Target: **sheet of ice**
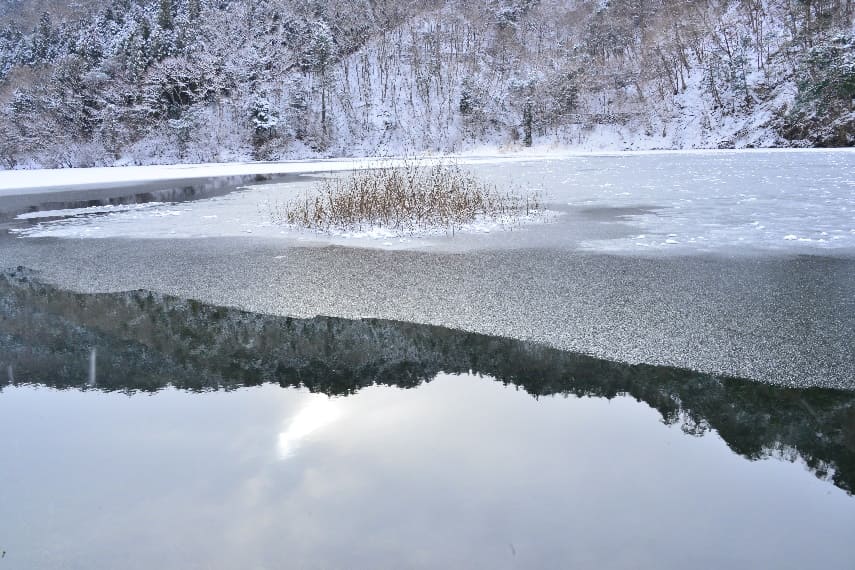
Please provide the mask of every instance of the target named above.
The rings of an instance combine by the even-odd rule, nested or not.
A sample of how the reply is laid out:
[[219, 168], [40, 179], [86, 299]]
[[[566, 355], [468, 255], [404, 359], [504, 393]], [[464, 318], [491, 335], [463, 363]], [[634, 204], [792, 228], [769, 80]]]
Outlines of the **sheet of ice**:
[[376, 226], [368, 226], [322, 232], [303, 230], [274, 222], [274, 209], [290, 200], [302, 195], [312, 182], [295, 182], [251, 185], [225, 196], [185, 203], [154, 203], [117, 207], [96, 207], [38, 212], [19, 215], [18, 219], [43, 219], [32, 225], [9, 230], [14, 234], [23, 237], [92, 238], [190, 238], [255, 236], [280, 238], [299, 243], [328, 243], [388, 248], [422, 247], [430, 245], [436, 240], [449, 238], [454, 234], [487, 234], [547, 221], [553, 216], [548, 212], [536, 213], [516, 219], [481, 218], [454, 228], [439, 227], [417, 232], [400, 231]]
[[413, 248], [454, 244], [454, 248], [483, 247], [555, 247], [630, 254], [666, 254], [700, 252], [736, 253], [758, 250], [794, 252], [830, 251], [855, 251], [855, 151], [806, 151], [772, 152], [696, 151], [692, 152], [634, 153], [546, 157], [483, 158], [467, 163], [480, 176], [499, 184], [544, 191], [548, 208], [568, 214], [553, 217], [548, 224], [525, 225], [511, 237], [483, 222], [471, 225], [454, 238], [442, 235], [400, 236], [376, 228], [326, 235], [295, 230], [272, 223], [271, 204], [286, 201], [306, 190], [308, 182], [256, 184], [226, 196], [197, 201], [45, 221], [15, 231], [23, 237], [74, 237], [187, 238], [249, 235], [281, 238], [292, 243], [329, 243], [362, 247]]
[[625, 225], [625, 236], [605, 238], [593, 235], [577, 244], [581, 249], [614, 253], [663, 254], [698, 252], [719, 252], [736, 253], [752, 250], [791, 251], [798, 252], [855, 250], [855, 153], [851, 150], [824, 151], [810, 150], [782, 152], [691, 152], [641, 153], [576, 157], [534, 164], [523, 174], [517, 166], [501, 165], [479, 171], [500, 184], [533, 179], [577, 218], [569, 217], [566, 222], [593, 217], [608, 223]]
[[16, 219], [20, 220], [53, 218], [63, 218], [107, 213], [142, 209], [166, 205], [162, 202], [149, 202], [138, 204], [127, 204], [95, 206], [65, 209], [36, 211], [17, 215]]

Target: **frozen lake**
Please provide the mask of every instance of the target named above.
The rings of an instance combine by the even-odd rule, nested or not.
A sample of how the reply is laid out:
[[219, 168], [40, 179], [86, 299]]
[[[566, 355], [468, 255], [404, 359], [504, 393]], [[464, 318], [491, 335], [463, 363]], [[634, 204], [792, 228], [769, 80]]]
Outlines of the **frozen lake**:
[[[633, 255], [712, 253], [729, 255], [755, 252], [849, 254], [855, 251], [855, 151], [758, 151], [743, 152], [683, 152], [524, 158], [460, 158], [460, 162], [484, 179], [497, 183], [498, 187], [542, 191], [547, 209], [552, 213], [542, 221], [507, 230], [492, 224], [476, 224], [447, 236], [389, 235], [366, 228], [347, 236], [330, 236], [300, 231], [274, 223], [272, 213], [276, 206], [297, 198], [311, 188], [312, 182], [293, 178], [285, 182], [239, 184], [237, 191], [189, 202], [158, 202], [109, 204], [18, 213], [18, 219], [27, 224], [15, 230], [20, 236], [74, 238], [198, 238], [256, 236], [283, 240], [283, 245], [328, 243], [346, 246], [398, 249], [464, 250], [487, 248], [552, 248]], [[371, 166], [369, 161], [352, 163], [301, 163], [302, 170]]]
[[479, 224], [452, 235], [314, 235], [271, 223], [270, 206], [311, 188], [316, 178], [370, 163], [354, 161], [0, 173], [0, 473], [0, 568], [510, 568], [579, 567], [848, 568], [854, 558], [855, 499], [855, 153], [845, 151], [775, 152], [756, 151], [460, 158], [467, 168], [499, 187], [541, 191], [551, 214], [512, 229]]

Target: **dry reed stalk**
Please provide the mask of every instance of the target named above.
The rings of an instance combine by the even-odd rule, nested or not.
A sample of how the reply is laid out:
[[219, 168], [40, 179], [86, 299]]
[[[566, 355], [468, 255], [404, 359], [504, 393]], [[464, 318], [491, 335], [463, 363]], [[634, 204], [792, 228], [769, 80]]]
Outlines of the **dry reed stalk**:
[[333, 178], [319, 182], [313, 191], [281, 206], [267, 206], [274, 222], [321, 232], [352, 231], [375, 227], [390, 229], [397, 233], [411, 234], [441, 230], [452, 233], [462, 225], [479, 220], [488, 220], [511, 226], [518, 224], [522, 218], [541, 212], [541, 197], [536, 193], [522, 193], [514, 191], [503, 191], [479, 180], [456, 164], [442, 164], [426, 165], [407, 160], [402, 166], [388, 166], [354, 172], [343, 178]]

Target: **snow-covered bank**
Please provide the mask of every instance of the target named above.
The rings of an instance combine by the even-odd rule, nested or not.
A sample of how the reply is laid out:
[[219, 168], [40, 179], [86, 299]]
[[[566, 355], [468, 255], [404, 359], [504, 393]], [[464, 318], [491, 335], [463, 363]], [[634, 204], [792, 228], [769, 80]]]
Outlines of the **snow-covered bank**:
[[72, 190], [164, 181], [192, 180], [206, 178], [308, 173], [313, 172], [350, 170], [368, 165], [368, 160], [347, 159], [323, 161], [300, 161], [273, 163], [224, 163], [160, 165], [82, 168], [0, 171], [0, 196], [20, 193], [52, 192], [64, 189]]
[[[395, 166], [414, 159], [397, 157], [366, 157], [317, 160], [300, 160], [280, 162], [246, 162], [109, 167], [0, 171], [0, 197], [21, 193], [53, 192], [64, 189], [73, 190], [165, 181], [187, 180], [209, 178], [301, 174], [345, 171], [382, 166]], [[455, 160], [463, 164], [481, 164], [494, 161], [539, 160], [559, 157], [562, 153], [554, 152], [531, 152], [506, 155], [481, 156], [472, 154], [453, 157], [423, 157], [423, 161]]]
[[[366, 157], [274, 162], [242, 162], [82, 168], [18, 170], [0, 170], [0, 197], [25, 193], [54, 192], [65, 189], [76, 190], [138, 184], [162, 181], [173, 181], [209, 178], [299, 174], [346, 171], [383, 165], [395, 165], [414, 159], [398, 157]], [[833, 152], [855, 154], [855, 149], [770, 149], [710, 150], [666, 150], [660, 149], [621, 151], [586, 151], [550, 146], [510, 151], [499, 151], [494, 148], [479, 148], [466, 153], [437, 156], [425, 156], [419, 159], [425, 161], [450, 160], [463, 164], [472, 165], [527, 161], [557, 160], [563, 158], [593, 156], [626, 156], [656, 154], [732, 154]]]

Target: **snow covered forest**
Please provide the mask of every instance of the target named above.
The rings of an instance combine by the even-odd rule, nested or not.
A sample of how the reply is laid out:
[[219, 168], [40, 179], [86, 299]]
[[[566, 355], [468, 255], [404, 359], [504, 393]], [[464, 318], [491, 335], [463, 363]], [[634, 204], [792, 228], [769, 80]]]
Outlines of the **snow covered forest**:
[[845, 0], [359, 0], [0, 0], [0, 168], [59, 167], [367, 155], [541, 145], [594, 149], [669, 148], [719, 148], [757, 146], [852, 146], [855, 142], [855, 2]]

